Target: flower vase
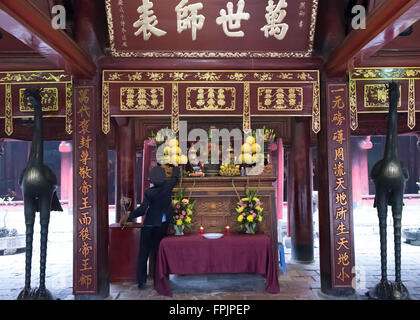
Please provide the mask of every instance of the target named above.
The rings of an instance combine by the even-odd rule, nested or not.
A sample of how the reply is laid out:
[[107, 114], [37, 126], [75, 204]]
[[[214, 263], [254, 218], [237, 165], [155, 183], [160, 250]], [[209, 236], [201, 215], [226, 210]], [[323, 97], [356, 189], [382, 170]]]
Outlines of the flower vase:
[[185, 235], [184, 234], [184, 225], [180, 225], [182, 226], [175, 226], [174, 228], [176, 237], [177, 236]]
[[245, 224], [246, 232], [246, 234], [255, 234], [255, 231], [256, 223], [251, 224], [253, 225], [247, 224]]

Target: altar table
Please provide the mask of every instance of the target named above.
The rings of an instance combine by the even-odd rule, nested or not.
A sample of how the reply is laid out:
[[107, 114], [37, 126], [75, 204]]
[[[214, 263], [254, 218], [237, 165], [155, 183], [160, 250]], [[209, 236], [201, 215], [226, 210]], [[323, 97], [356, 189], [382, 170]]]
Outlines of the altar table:
[[266, 291], [270, 293], [279, 293], [279, 288], [277, 266], [278, 262], [274, 258], [273, 252], [270, 239], [267, 235], [261, 234], [250, 235], [242, 234], [237, 234], [225, 235], [219, 239], [206, 239], [200, 234], [193, 234], [181, 236], [170, 236], [166, 237], [161, 241], [158, 254], [157, 265], [154, 286], [157, 292], [162, 295], [171, 296], [172, 294], [169, 283], [169, 274], [181, 275], [227, 273], [256, 273], [262, 275], [266, 278]]

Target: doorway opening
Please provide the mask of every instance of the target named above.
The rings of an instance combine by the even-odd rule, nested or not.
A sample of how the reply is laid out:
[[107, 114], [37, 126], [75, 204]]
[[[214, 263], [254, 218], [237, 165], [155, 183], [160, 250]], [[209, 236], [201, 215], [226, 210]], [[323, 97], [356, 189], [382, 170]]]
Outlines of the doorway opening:
[[[351, 142], [352, 166], [353, 212], [356, 271], [356, 284], [357, 292], [362, 295], [378, 284], [381, 278], [380, 238], [379, 233], [379, 221], [376, 208], [373, 207], [375, 194], [375, 187], [370, 177], [370, 172], [377, 161], [382, 159], [385, 147], [385, 136], [369, 136], [367, 137], [352, 137]], [[418, 279], [418, 266], [420, 262], [420, 242], [416, 242], [410, 238], [409, 230], [420, 230], [420, 190], [419, 186], [420, 176], [420, 144], [416, 136], [398, 136], [399, 155], [408, 169], [410, 177], [406, 184], [402, 219], [401, 270], [402, 280], [408, 289], [411, 295], [418, 299], [420, 294], [420, 283]], [[391, 207], [388, 205], [387, 226], [387, 268], [388, 280], [395, 281], [394, 237], [393, 222]]]
[[[0, 240], [5, 247], [0, 247], [0, 281], [2, 285], [0, 289], [0, 300], [15, 300], [25, 284], [25, 250], [26, 244], [25, 237], [26, 229], [24, 215], [24, 207], [21, 189], [18, 183], [19, 177], [26, 166], [32, 142], [9, 139], [5, 139], [2, 146], [2, 153], [0, 157], [0, 228], [3, 236]], [[44, 141], [44, 164], [52, 170], [57, 178], [57, 194], [64, 212], [51, 212], [50, 218], [47, 249], [46, 286], [56, 299], [72, 299], [73, 275], [73, 232], [72, 183], [73, 179], [72, 162], [72, 146], [71, 141]], [[40, 260], [40, 232], [39, 213], [36, 213], [34, 228], [31, 279], [31, 286], [36, 288], [39, 284]], [[12, 240], [5, 241], [6, 237]]]

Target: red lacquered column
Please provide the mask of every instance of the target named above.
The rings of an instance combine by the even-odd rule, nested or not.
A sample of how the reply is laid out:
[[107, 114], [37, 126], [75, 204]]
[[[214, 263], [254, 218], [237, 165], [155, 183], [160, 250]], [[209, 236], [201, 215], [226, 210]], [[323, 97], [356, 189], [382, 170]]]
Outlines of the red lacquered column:
[[311, 124], [309, 118], [293, 118], [291, 128], [291, 149], [288, 161], [289, 170], [288, 171], [289, 175], [288, 180], [289, 185], [288, 202], [288, 207], [290, 223], [290, 232], [292, 248], [292, 258], [297, 261], [302, 262], [312, 262], [314, 258], [313, 237], [312, 200], [312, 172], [310, 142], [310, 132]]
[[127, 197], [132, 199], [132, 206], [129, 208], [131, 212], [134, 207], [136, 198], [135, 185], [135, 160], [136, 154], [134, 132], [134, 119], [127, 118], [122, 121], [118, 121], [117, 146], [117, 176], [116, 221], [118, 223], [121, 217], [122, 211], [120, 204], [121, 197]]

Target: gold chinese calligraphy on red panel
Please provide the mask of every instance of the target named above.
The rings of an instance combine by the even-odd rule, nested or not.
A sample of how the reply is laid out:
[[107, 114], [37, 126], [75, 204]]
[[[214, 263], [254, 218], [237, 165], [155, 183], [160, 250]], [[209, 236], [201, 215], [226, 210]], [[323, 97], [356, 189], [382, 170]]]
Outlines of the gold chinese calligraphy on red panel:
[[92, 121], [92, 104], [94, 91], [94, 87], [76, 87], [74, 93], [75, 117], [74, 155], [76, 167], [75, 170], [76, 195], [75, 220], [74, 245], [74, 279], [73, 290], [74, 294], [87, 294], [96, 293], [97, 289], [96, 262], [95, 241], [95, 221], [92, 203], [93, 203], [93, 198], [94, 170], [93, 165], [94, 151], [94, 139], [93, 134], [94, 130]]
[[354, 275], [354, 250], [352, 225], [351, 190], [350, 159], [349, 151], [350, 135], [349, 116], [347, 84], [328, 84], [328, 134], [330, 146], [329, 150], [328, 167], [330, 179], [330, 192], [332, 204], [331, 230], [334, 243], [332, 247], [332, 286], [337, 288], [344, 287], [352, 287], [352, 282]]
[[113, 56], [122, 57], [155, 57], [200, 58], [300, 58], [312, 56], [318, 6], [318, 0], [241, 0], [229, 1], [221, 0], [205, 1], [193, 0], [168, 0], [164, 1], [150, 0], [105, 0], [111, 52]]

